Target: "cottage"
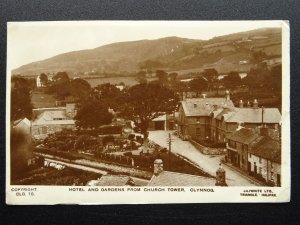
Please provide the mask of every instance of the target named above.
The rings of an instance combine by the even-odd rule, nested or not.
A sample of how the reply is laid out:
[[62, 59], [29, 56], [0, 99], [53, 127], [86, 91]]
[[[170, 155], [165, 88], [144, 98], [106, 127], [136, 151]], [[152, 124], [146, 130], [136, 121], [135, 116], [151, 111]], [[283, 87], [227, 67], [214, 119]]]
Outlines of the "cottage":
[[44, 139], [50, 134], [61, 131], [64, 129], [68, 129], [73, 130], [77, 127], [75, 127], [75, 122], [73, 118], [76, 114], [75, 107], [72, 106], [74, 105], [67, 105], [67, 107], [52, 108], [46, 109], [48, 108], [44, 108], [39, 111], [40, 110], [35, 110], [36, 112], [35, 113], [36, 117], [34, 121], [32, 123], [32, 127], [31, 131], [32, 135], [35, 139]]
[[210, 139], [215, 142], [225, 142], [226, 136], [233, 132], [238, 128], [239, 124], [243, 124], [243, 127], [248, 128], [255, 128], [263, 124], [268, 128], [277, 129], [281, 121], [281, 114], [277, 108], [258, 108], [258, 101], [254, 99], [253, 107], [245, 107], [244, 109], [244, 104], [242, 100], [239, 103], [239, 107], [230, 107], [232, 108], [226, 107], [220, 108], [216, 110], [211, 113], [211, 122], [210, 127], [211, 131], [210, 135]]
[[154, 118], [151, 122], [150, 120], [149, 126], [149, 130], [172, 130], [176, 129], [175, 126], [176, 121], [176, 117], [175, 113], [173, 114], [165, 114], [161, 115], [156, 118]]
[[263, 180], [270, 185], [275, 186], [281, 186], [281, 148], [280, 141], [272, 139], [270, 136], [261, 136], [253, 145], [253, 147], [249, 149], [248, 156], [248, 161], [250, 174]]
[[254, 129], [252, 128], [241, 128], [227, 136], [227, 140], [226, 149], [227, 150], [226, 161], [250, 174], [263, 181], [271, 185], [275, 185], [280, 186], [281, 149], [280, 140], [280, 135], [279, 130], [267, 128], [266, 126], [262, 126]]
[[226, 145], [227, 153], [226, 158], [228, 162], [233, 164], [233, 165], [246, 171], [248, 170], [248, 149], [250, 149], [251, 145], [259, 136], [255, 129], [243, 128], [238, 129], [238, 130], [227, 136], [227, 141]]

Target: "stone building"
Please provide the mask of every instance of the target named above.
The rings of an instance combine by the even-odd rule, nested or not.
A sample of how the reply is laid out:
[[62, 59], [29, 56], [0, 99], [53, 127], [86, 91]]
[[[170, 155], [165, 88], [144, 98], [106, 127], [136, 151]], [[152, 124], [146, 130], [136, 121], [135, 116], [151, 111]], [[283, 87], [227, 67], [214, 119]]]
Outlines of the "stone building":
[[219, 109], [230, 108], [234, 108], [233, 102], [230, 99], [229, 92], [226, 92], [225, 98], [207, 98], [204, 94], [202, 98], [192, 98], [183, 100], [179, 109], [178, 126], [178, 132], [180, 136], [184, 139], [192, 138], [193, 139], [198, 140], [210, 138], [211, 134], [211, 116], [213, 112]]
[[35, 118], [34, 119], [32, 123], [31, 133], [34, 138], [37, 139], [44, 139], [50, 134], [61, 131], [64, 129], [68, 129], [72, 130], [76, 129], [75, 125], [75, 121], [73, 119], [76, 114], [75, 104], [67, 104], [66, 107], [49, 108], [35, 109], [33, 114]]
[[179, 109], [178, 126], [178, 132], [181, 137], [186, 140], [190, 139], [199, 140], [209, 140], [218, 143], [225, 143], [226, 139], [226, 136], [235, 131], [241, 123], [245, 128], [255, 128], [261, 125], [262, 123], [269, 128], [276, 129], [279, 125], [281, 121], [281, 114], [277, 108], [259, 108], [257, 99], [255, 99], [252, 107], [244, 107], [244, 101], [240, 100], [239, 107], [235, 107], [230, 99], [230, 95], [227, 90], [225, 93], [225, 98], [207, 98], [204, 94], [202, 98], [189, 98], [182, 101]]

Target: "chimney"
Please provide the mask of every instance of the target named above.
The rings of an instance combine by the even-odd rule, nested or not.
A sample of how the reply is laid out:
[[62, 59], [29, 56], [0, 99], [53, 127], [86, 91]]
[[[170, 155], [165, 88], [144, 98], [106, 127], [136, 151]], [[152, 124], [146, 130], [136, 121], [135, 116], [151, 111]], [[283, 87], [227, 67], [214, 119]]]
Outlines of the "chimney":
[[206, 98], [206, 94], [204, 94], [206, 93], [202, 94], [202, 98], [205, 99]]
[[229, 90], [226, 90], [225, 94], [226, 100], [230, 100], [230, 94]]
[[247, 105], [248, 108], [251, 107], [251, 104], [248, 100]]
[[226, 172], [222, 167], [221, 163], [220, 162], [218, 170], [216, 172], [216, 181], [215, 185], [218, 186], [227, 186], [226, 181]]
[[156, 176], [160, 174], [163, 170], [163, 163], [162, 159], [156, 159], [154, 162], [154, 175], [156, 175]]
[[260, 129], [260, 135], [263, 136], [269, 136], [269, 131], [267, 127], [263, 126], [261, 126]]
[[258, 103], [257, 99], [254, 99], [253, 106], [254, 109], [258, 109]]
[[236, 130], [237, 131], [245, 127], [242, 126], [242, 122], [238, 122], [238, 126]]
[[239, 108], [243, 108], [243, 100], [240, 100], [239, 103]]

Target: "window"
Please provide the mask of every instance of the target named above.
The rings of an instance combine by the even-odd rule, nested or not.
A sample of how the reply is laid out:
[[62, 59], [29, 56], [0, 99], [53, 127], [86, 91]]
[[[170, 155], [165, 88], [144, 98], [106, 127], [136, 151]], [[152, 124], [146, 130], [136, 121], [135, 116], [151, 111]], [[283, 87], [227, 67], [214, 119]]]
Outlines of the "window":
[[197, 118], [196, 121], [196, 123], [200, 123], [200, 118]]
[[271, 178], [272, 182], [274, 179], [274, 174], [275, 173], [271, 172]]
[[259, 157], [259, 163], [262, 163], [262, 159], [263, 158]]

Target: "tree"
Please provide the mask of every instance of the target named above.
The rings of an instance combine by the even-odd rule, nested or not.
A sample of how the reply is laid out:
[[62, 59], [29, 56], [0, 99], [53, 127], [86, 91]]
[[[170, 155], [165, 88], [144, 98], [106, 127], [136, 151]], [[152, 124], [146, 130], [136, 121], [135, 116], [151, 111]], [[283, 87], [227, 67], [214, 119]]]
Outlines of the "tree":
[[218, 74], [218, 71], [215, 69], [211, 68], [209, 69], [205, 69], [203, 73], [203, 75], [207, 80], [211, 82], [212, 81], [213, 81], [217, 78]]
[[147, 83], [146, 74], [146, 72], [144, 71], [139, 71], [136, 75], [136, 79], [140, 84], [145, 83]]
[[168, 79], [168, 73], [162, 70], [157, 70], [156, 72], [156, 76], [161, 84], [164, 85], [167, 83]]
[[13, 76], [12, 78], [11, 93], [11, 119], [12, 121], [26, 117], [30, 120], [32, 113], [32, 105], [31, 101], [29, 84], [26, 79], [18, 76]]
[[176, 82], [177, 81], [178, 73], [174, 72], [173, 72], [168, 75], [169, 77], [170, 84], [171, 82], [172, 84]]
[[232, 71], [234, 72], [231, 72], [226, 76], [223, 78], [223, 81], [226, 87], [229, 88], [233, 88], [241, 84], [241, 77], [240, 77], [238, 72]]
[[81, 99], [85, 99], [89, 96], [91, 89], [91, 87], [89, 83], [85, 80], [78, 78], [70, 81], [69, 89], [69, 93], [76, 98]]
[[57, 74], [56, 72], [56, 76], [55, 74], [52, 79], [53, 79], [54, 82], [58, 82], [58, 81], [62, 83], [68, 82], [70, 79], [67, 73], [65, 72], [58, 72]]
[[103, 104], [100, 100], [98, 100], [90, 98], [90, 99], [80, 103], [78, 109], [78, 111], [74, 119], [75, 119], [76, 123], [76, 126], [80, 128], [87, 128], [96, 129], [100, 126], [109, 124], [112, 122], [113, 116], [112, 114], [108, 112], [108, 107], [104, 105]]
[[267, 55], [266, 53], [261, 50], [257, 51], [252, 50], [251, 53], [251, 60], [253, 63], [257, 63], [256, 64], [261, 62], [266, 59]]
[[70, 80], [68, 74], [65, 72], [59, 72], [54, 76], [53, 77], [53, 81], [51, 85], [48, 90], [48, 93], [51, 94], [55, 93], [57, 98], [62, 98], [62, 99], [70, 95]]
[[188, 85], [190, 88], [190, 90], [196, 92], [196, 95], [199, 96], [199, 95], [202, 91], [206, 90], [208, 86], [208, 82], [202, 77], [198, 77], [200, 78], [196, 78], [190, 81]]
[[41, 73], [39, 77], [42, 85], [46, 85], [48, 82], [48, 77], [45, 73]]
[[161, 115], [165, 113], [169, 113], [173, 112], [178, 102], [178, 99], [174, 92], [167, 88], [157, 83], [148, 83], [146, 84], [141, 84], [133, 86], [127, 91], [123, 107], [121, 114], [126, 118], [133, 120], [138, 127], [140, 128], [142, 133], [146, 135], [148, 130], [149, 122]]
[[23, 173], [27, 171], [28, 169], [28, 164], [27, 160], [32, 157], [33, 148], [31, 141], [30, 134], [29, 136], [21, 130], [19, 129], [11, 129], [10, 142], [10, 152], [11, 180], [13, 180], [23, 175]]
[[115, 86], [109, 83], [105, 83], [97, 86], [93, 89], [93, 96], [94, 98], [100, 100], [105, 106], [115, 109], [113, 110], [118, 110], [120, 106], [123, 102], [123, 98], [122, 91], [121, 91]]

